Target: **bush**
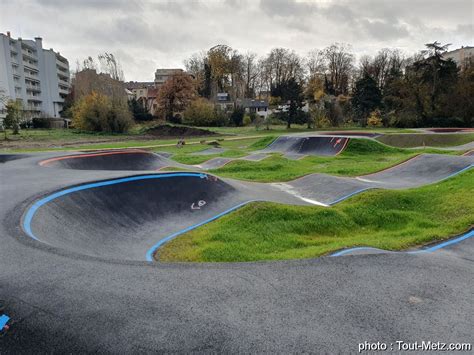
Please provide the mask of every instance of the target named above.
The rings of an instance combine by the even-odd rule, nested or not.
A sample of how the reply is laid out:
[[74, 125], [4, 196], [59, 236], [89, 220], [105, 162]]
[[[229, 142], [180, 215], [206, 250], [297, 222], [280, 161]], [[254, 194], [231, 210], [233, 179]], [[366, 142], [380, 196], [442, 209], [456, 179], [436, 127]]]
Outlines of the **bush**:
[[372, 111], [367, 121], [367, 125], [371, 127], [381, 127], [382, 125], [382, 119], [381, 115], [380, 110], [376, 109], [377, 110]]
[[[169, 117], [168, 121], [171, 123], [176, 124], [181, 124], [182, 122], [182, 118], [181, 114], [175, 114], [170, 117]], [[162, 117], [164, 117], [163, 115]]]
[[253, 123], [255, 126], [256, 130], [259, 130], [264, 123], [264, 118], [260, 116], [256, 115], [255, 120], [254, 118]]
[[242, 126], [244, 118], [245, 113], [245, 109], [242, 107], [236, 107], [232, 113], [231, 116], [231, 120], [233, 124], [237, 127]]
[[246, 114], [243, 118], [243, 125], [246, 126], [250, 125], [252, 122], [252, 120], [250, 116]]
[[128, 106], [132, 114], [134, 119], [137, 121], [149, 121], [153, 119], [153, 117], [143, 106], [143, 105], [134, 98], [128, 101]]
[[44, 129], [48, 129], [52, 128], [51, 119], [50, 119], [47, 117], [34, 117], [32, 120], [33, 129], [34, 128]]
[[310, 108], [310, 112], [309, 112], [312, 125], [317, 128], [323, 128], [331, 126], [330, 122], [326, 116], [326, 111], [325, 109], [322, 105], [318, 104]]
[[113, 104], [107, 96], [92, 91], [92, 93], [80, 99], [73, 107], [73, 123], [75, 128], [86, 131], [109, 132], [122, 133], [127, 131], [133, 123], [131, 114], [127, 106], [117, 103]]
[[200, 98], [190, 103], [189, 107], [185, 110], [183, 119], [183, 123], [188, 125], [197, 126], [218, 126], [222, 124], [222, 118], [220, 114], [214, 109], [214, 105], [206, 99]]
[[230, 118], [228, 114], [224, 111], [218, 107], [215, 107], [214, 109], [215, 121], [215, 125], [218, 126], [228, 126]]

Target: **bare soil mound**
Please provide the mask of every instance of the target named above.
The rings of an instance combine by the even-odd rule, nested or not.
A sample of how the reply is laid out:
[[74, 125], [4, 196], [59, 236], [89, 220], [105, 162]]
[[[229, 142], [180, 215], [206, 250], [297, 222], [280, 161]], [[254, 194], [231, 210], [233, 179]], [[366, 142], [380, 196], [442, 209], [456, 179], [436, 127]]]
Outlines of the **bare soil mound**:
[[180, 126], [163, 125], [154, 127], [145, 132], [149, 135], [160, 137], [176, 138], [185, 137], [208, 136], [218, 135], [217, 133], [205, 129], [201, 129], [192, 127]]

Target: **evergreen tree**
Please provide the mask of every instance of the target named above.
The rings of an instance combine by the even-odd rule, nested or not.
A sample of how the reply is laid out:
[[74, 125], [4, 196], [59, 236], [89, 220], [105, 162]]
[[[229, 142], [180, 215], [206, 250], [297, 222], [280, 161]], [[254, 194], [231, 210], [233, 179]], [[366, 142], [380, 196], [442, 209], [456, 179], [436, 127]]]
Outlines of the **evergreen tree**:
[[360, 79], [356, 81], [352, 99], [352, 105], [354, 109], [356, 116], [363, 127], [367, 122], [367, 118], [370, 113], [381, 106], [381, 102], [382, 98], [380, 89], [379, 89], [375, 80], [374, 80], [369, 74], [365, 73]]

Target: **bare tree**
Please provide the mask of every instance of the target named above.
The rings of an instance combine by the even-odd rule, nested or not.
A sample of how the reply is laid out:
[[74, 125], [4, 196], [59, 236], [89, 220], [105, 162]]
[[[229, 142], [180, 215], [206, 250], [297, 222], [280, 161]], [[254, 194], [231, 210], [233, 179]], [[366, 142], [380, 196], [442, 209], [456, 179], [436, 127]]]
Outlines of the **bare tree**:
[[324, 74], [327, 68], [325, 55], [323, 50], [314, 49], [307, 53], [306, 62], [306, 66], [308, 70], [309, 78], [314, 78], [315, 76]]
[[380, 50], [374, 57], [366, 56], [361, 57], [359, 64], [359, 77], [367, 74], [373, 78], [376, 82], [378, 87], [383, 90], [386, 84], [387, 78], [390, 73], [403, 71], [405, 60], [401, 52], [397, 48], [396, 50], [385, 48]]
[[332, 94], [336, 95], [343, 94], [347, 94], [348, 90], [351, 70], [353, 69], [354, 55], [350, 52], [351, 48], [348, 44], [336, 43], [324, 49], [324, 53], [328, 67], [328, 74], [329, 76], [328, 81], [331, 87], [329, 91], [332, 91]]
[[270, 52], [260, 64], [260, 67], [263, 72], [263, 77], [266, 82], [265, 85], [268, 89], [279, 86], [283, 83], [291, 79], [294, 79], [299, 82], [303, 81], [304, 75], [303, 59], [295, 52], [285, 48], [273, 48]]
[[115, 54], [105, 52], [104, 54], [98, 54], [98, 58], [101, 68], [101, 72], [108, 74], [112, 77], [112, 79], [120, 81], [124, 81], [124, 75], [119, 60], [113, 55]]
[[256, 94], [255, 89], [257, 84], [257, 80], [259, 73], [259, 69], [257, 61], [257, 54], [252, 52], [247, 52], [242, 59], [242, 74], [244, 82], [245, 90], [244, 97], [254, 98]]

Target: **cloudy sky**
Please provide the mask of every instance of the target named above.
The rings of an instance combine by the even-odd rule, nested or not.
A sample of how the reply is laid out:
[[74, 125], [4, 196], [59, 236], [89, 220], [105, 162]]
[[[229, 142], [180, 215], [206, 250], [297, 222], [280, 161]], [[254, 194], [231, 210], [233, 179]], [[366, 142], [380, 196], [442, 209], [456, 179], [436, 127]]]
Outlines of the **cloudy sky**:
[[474, 45], [473, 23], [474, 13], [473, 0], [310, 0], [302, 1], [280, 0], [169, 0], [0, 0], [0, 32], [11, 31], [13, 37], [33, 38], [41, 35], [44, 48], [53, 48], [68, 58], [73, 70], [76, 61], [105, 51], [114, 53], [120, 60], [127, 80], [151, 81], [156, 67], [183, 67], [183, 60], [191, 54], [218, 44], [226, 44], [243, 52], [249, 50], [263, 55], [276, 46], [291, 48], [302, 54], [314, 48], [322, 48], [334, 42], [350, 43], [357, 57], [366, 54], [372, 54], [383, 47], [398, 48], [409, 54], [423, 48], [423, 44], [437, 40], [443, 43], [452, 43], [452, 49], [465, 45]]

